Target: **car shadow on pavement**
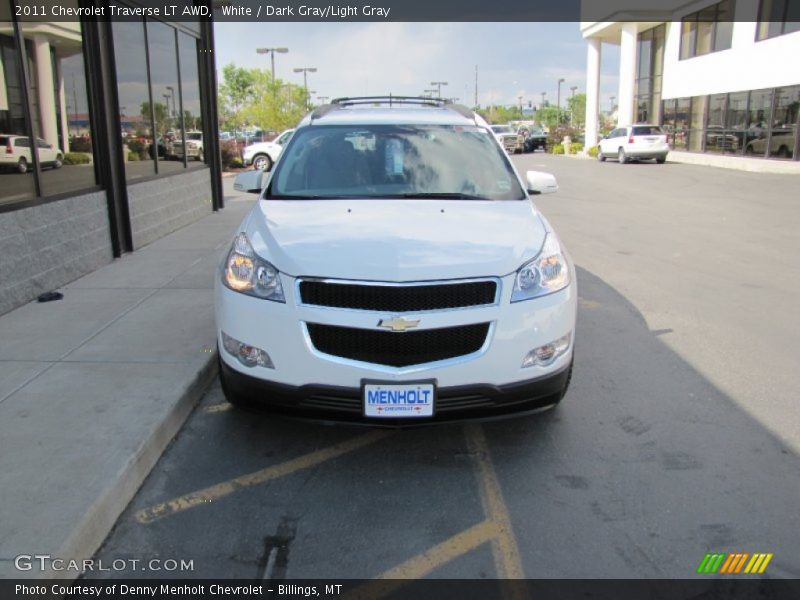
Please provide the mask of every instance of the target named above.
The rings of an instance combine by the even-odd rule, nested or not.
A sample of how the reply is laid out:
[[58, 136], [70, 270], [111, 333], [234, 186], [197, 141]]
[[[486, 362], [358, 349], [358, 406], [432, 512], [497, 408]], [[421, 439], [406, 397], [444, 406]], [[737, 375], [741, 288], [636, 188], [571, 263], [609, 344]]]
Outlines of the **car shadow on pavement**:
[[[126, 510], [97, 556], [107, 561], [122, 557], [172, 556], [195, 560], [194, 573], [147, 573], [151, 576], [264, 578], [265, 554], [278, 537], [286, 545], [284, 577], [375, 577], [484, 520], [475, 455], [492, 465], [516, 540], [519, 561], [527, 578], [690, 578], [706, 552], [774, 552], [767, 577], [800, 577], [797, 499], [800, 495], [800, 462], [797, 455], [668, 346], [669, 329], [651, 331], [641, 314], [627, 299], [595, 275], [579, 267], [579, 307], [574, 378], [565, 400], [553, 411], [480, 424], [488, 442], [488, 452], [469, 448], [463, 424], [401, 430], [366, 439], [360, 447], [344, 448], [360, 436], [374, 436], [377, 430], [348, 426], [330, 426], [229, 409], [215, 383]], [[435, 569], [435, 577], [496, 578], [491, 549], [483, 544]], [[134, 571], [91, 576], [143, 576]]]

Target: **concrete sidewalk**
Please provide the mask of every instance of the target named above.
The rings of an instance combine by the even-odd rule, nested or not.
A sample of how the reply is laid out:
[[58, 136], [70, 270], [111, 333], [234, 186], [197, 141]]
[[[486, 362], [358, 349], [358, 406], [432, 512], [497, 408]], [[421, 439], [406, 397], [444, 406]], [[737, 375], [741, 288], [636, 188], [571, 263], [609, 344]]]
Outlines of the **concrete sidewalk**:
[[78, 573], [20, 572], [14, 568], [14, 557], [23, 554], [45, 554], [64, 559], [90, 559], [216, 373], [216, 342], [213, 319], [213, 284], [216, 265], [231, 242], [233, 231], [254, 202], [254, 195], [232, 195], [226, 179], [226, 209], [213, 214], [64, 287], [64, 300], [46, 303], [33, 302], [0, 317], [0, 577], [74, 577]]

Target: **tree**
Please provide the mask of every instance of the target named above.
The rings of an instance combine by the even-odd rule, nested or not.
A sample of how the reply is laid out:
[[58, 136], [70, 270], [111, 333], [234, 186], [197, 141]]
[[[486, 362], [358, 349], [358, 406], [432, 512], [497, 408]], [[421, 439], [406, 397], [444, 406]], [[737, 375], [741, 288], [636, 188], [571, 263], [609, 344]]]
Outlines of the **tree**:
[[253, 80], [253, 95], [249, 102], [243, 108], [241, 113], [248, 123], [258, 126], [263, 130], [271, 130], [278, 131], [292, 127], [307, 113], [308, 95], [303, 87], [293, 84], [289, 84], [277, 78], [273, 82], [272, 74], [265, 70], [253, 69], [251, 73]]
[[576, 127], [583, 127], [585, 122], [586, 106], [586, 93], [579, 93], [568, 98], [568, 104], [572, 125]]
[[535, 116], [535, 120], [549, 129], [552, 129], [558, 126], [558, 109], [554, 106], [549, 105], [543, 107], [536, 111]]
[[241, 113], [242, 109], [253, 97], [254, 91], [253, 86], [255, 77], [253, 72], [258, 69], [248, 70], [231, 63], [223, 67], [223, 80], [219, 87], [218, 93], [219, 97], [219, 107], [221, 119], [229, 127], [238, 129], [244, 125]]
[[[172, 128], [172, 122], [170, 118], [168, 106], [164, 103], [157, 102], [153, 104], [156, 122], [156, 136], [163, 135]], [[141, 116], [149, 123], [151, 116], [150, 101], [141, 102], [140, 111]]]

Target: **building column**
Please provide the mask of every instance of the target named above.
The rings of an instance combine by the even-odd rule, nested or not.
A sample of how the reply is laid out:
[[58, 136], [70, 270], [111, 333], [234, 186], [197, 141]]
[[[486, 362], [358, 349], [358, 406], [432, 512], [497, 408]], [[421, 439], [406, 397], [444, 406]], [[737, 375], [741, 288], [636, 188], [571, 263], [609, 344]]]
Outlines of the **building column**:
[[41, 136], [45, 141], [58, 147], [58, 133], [55, 106], [55, 100], [54, 79], [49, 41], [44, 35], [35, 35], [33, 39], [37, 74], [38, 104], [41, 121]]
[[633, 123], [635, 118], [634, 107], [634, 93], [637, 65], [637, 55], [638, 47], [637, 43], [638, 23], [629, 23], [622, 24], [621, 39], [618, 102], [618, 125], [624, 125]]
[[[60, 66], [60, 60], [58, 52], [56, 50], [56, 57], [57, 69], [56, 73], [57, 79], [58, 95], [61, 119], [59, 124], [62, 138], [62, 145], [61, 149], [64, 154], [69, 153], [69, 118], [66, 100], [65, 84], [62, 70]], [[73, 109], [77, 113], [77, 106]]]
[[589, 37], [587, 51], [586, 97], [585, 131], [584, 138], [585, 142], [584, 146], [586, 151], [597, 144], [598, 140], [599, 126], [600, 70], [602, 43], [600, 39]]

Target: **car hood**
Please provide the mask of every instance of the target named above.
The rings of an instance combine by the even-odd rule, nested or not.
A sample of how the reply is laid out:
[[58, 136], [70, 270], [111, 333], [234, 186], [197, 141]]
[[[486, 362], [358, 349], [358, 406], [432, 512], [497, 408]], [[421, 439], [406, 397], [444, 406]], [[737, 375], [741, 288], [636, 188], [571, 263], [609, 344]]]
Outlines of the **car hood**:
[[413, 281], [505, 275], [513, 272], [540, 250], [546, 234], [545, 226], [530, 201], [382, 200], [334, 200], [260, 201], [245, 222], [245, 230], [256, 252], [287, 274], [297, 276], [384, 281]]
[[268, 151], [276, 149], [280, 149], [282, 147], [272, 142], [256, 142], [258, 143], [251, 144], [247, 146], [242, 151], [246, 153], [250, 152], [263, 151]]

